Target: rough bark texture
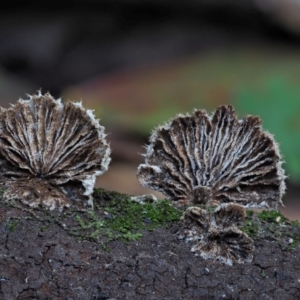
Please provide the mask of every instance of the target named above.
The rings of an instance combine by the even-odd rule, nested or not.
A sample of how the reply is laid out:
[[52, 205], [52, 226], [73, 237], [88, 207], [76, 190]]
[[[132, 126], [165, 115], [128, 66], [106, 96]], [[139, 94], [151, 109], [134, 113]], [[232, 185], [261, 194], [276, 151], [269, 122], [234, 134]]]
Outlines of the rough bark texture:
[[[300, 299], [300, 250], [299, 246], [292, 250], [283, 250], [279, 243], [272, 238], [260, 237], [254, 238], [255, 247], [253, 262], [249, 264], [236, 264], [231, 267], [227, 265], [196, 257], [190, 252], [190, 245], [179, 239], [177, 233], [180, 229], [180, 222], [171, 224], [169, 228], [158, 228], [153, 231], [144, 230], [142, 239], [125, 244], [119, 241], [114, 241], [109, 244], [110, 252], [105, 251], [97, 241], [79, 241], [65, 230], [64, 226], [69, 227], [76, 215], [87, 212], [69, 212], [61, 218], [61, 222], [49, 222], [54, 212], [41, 211], [35, 210], [33, 214], [22, 209], [10, 207], [0, 201], [0, 300], [21, 299], [75, 299], [112, 299], [158, 300], [201, 299]], [[100, 213], [101, 205], [110, 200], [107, 194], [105, 199], [96, 196], [93, 202], [99, 204], [96, 208], [96, 214]], [[292, 230], [299, 231], [299, 226], [293, 226]], [[17, 219], [17, 224], [11, 221]]]

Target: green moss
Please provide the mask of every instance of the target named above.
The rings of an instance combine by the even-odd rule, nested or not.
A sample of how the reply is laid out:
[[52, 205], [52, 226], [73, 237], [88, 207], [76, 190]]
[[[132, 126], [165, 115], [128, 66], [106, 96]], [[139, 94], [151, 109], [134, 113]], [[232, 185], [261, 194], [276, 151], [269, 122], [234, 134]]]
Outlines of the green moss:
[[108, 212], [113, 216], [110, 222], [111, 226], [116, 230], [122, 231], [122, 228], [138, 229], [147, 227], [150, 230], [158, 226], [166, 226], [170, 222], [179, 220], [181, 213], [173, 207], [171, 206], [169, 201], [165, 200], [153, 203], [149, 203], [141, 204], [125, 199], [121, 202], [114, 198], [104, 209]]
[[252, 217], [254, 215], [254, 211], [248, 210], [246, 212], [247, 217]]
[[91, 239], [99, 242], [106, 246], [109, 241], [116, 240], [120, 240], [126, 242], [142, 238], [142, 229], [152, 230], [157, 227], [167, 227], [171, 222], [178, 221], [183, 213], [176, 209], [166, 200], [150, 203], [141, 204], [130, 200], [130, 196], [114, 192], [108, 192], [101, 189], [95, 189], [95, 198], [106, 199], [110, 199], [104, 204], [95, 202], [96, 210], [85, 213], [77, 214], [76, 219], [80, 228], [77, 228], [70, 233], [76, 235], [82, 239]]
[[269, 223], [280, 223], [288, 221], [289, 220], [278, 211], [274, 210], [271, 211], [263, 211], [258, 214], [258, 218], [262, 221], [265, 221]]
[[256, 237], [258, 235], [259, 231], [259, 225], [252, 220], [253, 219], [246, 218], [246, 219], [242, 227], [241, 228], [242, 231], [245, 232], [248, 236], [252, 237]]
[[264, 270], [263, 269], [260, 273], [261, 277], [266, 278], [267, 276]]
[[6, 224], [10, 231], [13, 232], [14, 232], [17, 226], [18, 222], [17, 220], [11, 220], [6, 223]]
[[291, 250], [295, 248], [299, 245], [300, 241], [300, 223], [297, 221], [290, 221], [283, 215], [279, 211], [274, 210], [270, 211], [263, 211], [259, 213], [256, 213], [252, 211], [247, 211], [247, 215], [243, 225], [239, 228], [243, 231], [249, 236], [253, 238], [259, 238], [271, 240], [276, 240], [283, 250]]
[[241, 230], [245, 232], [248, 236], [252, 237], [256, 237], [259, 233], [260, 231], [260, 227], [257, 221], [253, 218], [255, 213], [253, 212], [255, 211], [247, 210], [246, 213], [246, 217], [244, 222], [241, 228]]

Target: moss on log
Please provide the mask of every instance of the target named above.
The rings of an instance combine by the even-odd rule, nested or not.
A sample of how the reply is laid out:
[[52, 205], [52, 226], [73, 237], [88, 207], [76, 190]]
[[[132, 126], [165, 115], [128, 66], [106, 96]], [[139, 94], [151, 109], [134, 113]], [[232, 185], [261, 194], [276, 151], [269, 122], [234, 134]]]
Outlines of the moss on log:
[[299, 299], [300, 291], [300, 228], [299, 223], [290, 221], [276, 211], [259, 213], [248, 212], [246, 221], [241, 229], [253, 238], [255, 243], [254, 259], [252, 263], [230, 266], [197, 257], [190, 251], [191, 245], [177, 238], [181, 228], [180, 218], [182, 211], [175, 210], [167, 201], [143, 205], [129, 201], [129, 196], [97, 189], [94, 193], [94, 211], [80, 211], [73, 209], [66, 210], [62, 213], [40, 209], [29, 209], [16, 203], [7, 204], [0, 200], [0, 298], [4, 300], [17, 299], [144, 299], [162, 300], [199, 299]]

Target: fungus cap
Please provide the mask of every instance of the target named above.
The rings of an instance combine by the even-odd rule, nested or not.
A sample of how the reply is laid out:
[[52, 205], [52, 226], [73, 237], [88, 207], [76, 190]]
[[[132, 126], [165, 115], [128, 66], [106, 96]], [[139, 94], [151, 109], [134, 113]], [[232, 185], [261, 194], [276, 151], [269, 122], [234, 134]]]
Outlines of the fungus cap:
[[20, 100], [14, 105], [8, 109], [2, 109], [0, 113], [0, 183], [7, 188], [3, 197], [7, 201], [18, 199], [29, 206], [34, 207], [41, 205], [51, 210], [56, 208], [60, 210], [73, 204], [81, 208], [91, 207], [93, 204], [91, 195], [93, 190], [96, 176], [103, 174], [108, 168], [110, 160], [110, 148], [105, 139], [104, 129], [95, 118], [90, 110], [85, 110], [80, 103], [67, 102], [63, 104], [60, 100], [56, 100], [48, 93], [44, 95], [38, 92], [38, 95], [29, 96], [28, 100]]
[[245, 216], [245, 209], [240, 205], [233, 203], [225, 203], [217, 207], [214, 212], [210, 213], [199, 207], [189, 207], [185, 212], [181, 220], [183, 222], [182, 237], [188, 242], [193, 242], [194, 244], [191, 249], [196, 255], [206, 259], [211, 259], [229, 264], [251, 262], [253, 258], [254, 244], [253, 240], [245, 233], [236, 227], [244, 222]]
[[187, 206], [195, 204], [215, 204], [235, 202], [246, 207], [259, 207], [276, 208], [285, 192], [284, 171], [281, 166], [282, 162], [278, 147], [272, 135], [261, 128], [261, 121], [259, 117], [247, 116], [241, 120], [237, 119], [232, 106], [220, 106], [211, 117], [203, 110], [195, 110], [193, 115], [179, 115], [164, 126], [160, 126], [152, 133], [145, 157], [145, 163], [140, 165], [137, 172], [137, 176], [141, 184], [145, 187], [160, 191], [168, 198], [179, 206]]

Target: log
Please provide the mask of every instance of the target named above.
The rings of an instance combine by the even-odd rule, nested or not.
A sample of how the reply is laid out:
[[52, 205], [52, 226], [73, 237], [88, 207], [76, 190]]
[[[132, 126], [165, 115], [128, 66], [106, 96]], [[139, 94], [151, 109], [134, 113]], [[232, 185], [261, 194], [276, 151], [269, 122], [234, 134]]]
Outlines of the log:
[[[277, 212], [261, 214], [249, 212], [242, 229], [249, 234], [255, 243], [254, 257], [251, 263], [227, 265], [222, 263], [197, 257], [190, 251], [191, 245], [178, 238], [181, 226], [179, 215], [183, 213], [174, 210], [166, 201], [161, 204], [148, 204], [130, 203], [129, 196], [97, 189], [94, 193], [94, 211], [90, 212], [67, 209], [60, 213], [56, 211], [47, 211], [42, 208], [30, 209], [18, 203], [5, 203], [0, 198], [0, 299], [6, 300], [17, 299], [79, 299], [132, 299], [136, 300], [223, 299], [300, 299], [300, 250], [299, 246], [300, 234], [299, 223], [289, 221]], [[124, 221], [118, 228], [115, 222]], [[159, 219], [162, 215], [166, 220]]]

